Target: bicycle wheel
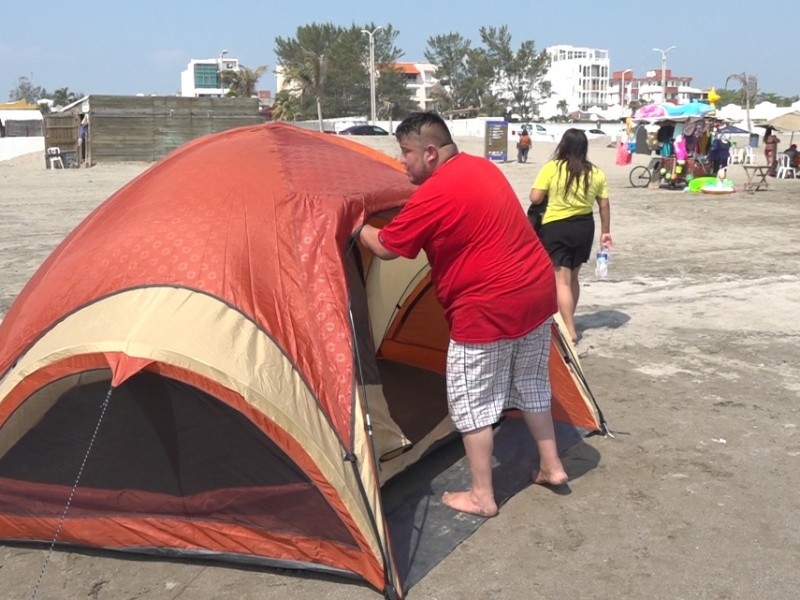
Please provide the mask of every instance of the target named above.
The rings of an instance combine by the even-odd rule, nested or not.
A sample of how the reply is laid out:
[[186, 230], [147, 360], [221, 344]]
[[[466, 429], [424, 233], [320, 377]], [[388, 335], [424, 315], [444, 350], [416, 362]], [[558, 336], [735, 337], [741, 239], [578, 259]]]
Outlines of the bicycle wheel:
[[630, 171], [629, 180], [632, 186], [638, 188], [642, 188], [646, 187], [650, 184], [652, 175], [650, 170], [644, 166], [636, 166]]

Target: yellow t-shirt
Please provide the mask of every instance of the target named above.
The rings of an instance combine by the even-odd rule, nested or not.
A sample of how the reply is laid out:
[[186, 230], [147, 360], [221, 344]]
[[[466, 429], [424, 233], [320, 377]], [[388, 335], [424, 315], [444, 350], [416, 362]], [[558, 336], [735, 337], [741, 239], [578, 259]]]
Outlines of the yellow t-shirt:
[[590, 178], [589, 193], [585, 194], [583, 176], [574, 181], [568, 193], [564, 193], [567, 177], [566, 162], [551, 160], [544, 165], [538, 174], [532, 188], [548, 192], [548, 206], [542, 221], [543, 224], [575, 216], [588, 214], [592, 213], [594, 203], [597, 198], [608, 198], [609, 194], [605, 174], [596, 167], [592, 167]]

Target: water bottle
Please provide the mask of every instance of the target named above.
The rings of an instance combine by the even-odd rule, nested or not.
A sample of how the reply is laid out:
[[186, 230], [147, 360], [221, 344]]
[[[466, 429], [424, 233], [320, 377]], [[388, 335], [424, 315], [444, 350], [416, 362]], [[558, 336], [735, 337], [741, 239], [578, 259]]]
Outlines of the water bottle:
[[602, 280], [606, 280], [608, 277], [608, 265], [609, 255], [608, 250], [605, 246], [601, 246], [600, 250], [596, 255], [596, 263], [595, 274], [597, 279]]

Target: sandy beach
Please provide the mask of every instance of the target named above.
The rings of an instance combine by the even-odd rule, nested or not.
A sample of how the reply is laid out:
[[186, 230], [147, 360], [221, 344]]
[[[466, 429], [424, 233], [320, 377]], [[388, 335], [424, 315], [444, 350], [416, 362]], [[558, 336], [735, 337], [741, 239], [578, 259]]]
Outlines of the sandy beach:
[[[634, 189], [628, 182], [629, 168], [614, 165], [615, 151], [602, 139], [591, 142], [590, 158], [608, 174], [611, 193], [613, 247], [608, 281], [595, 281], [592, 263], [585, 267], [577, 320], [584, 371], [616, 438], [590, 437], [586, 443], [600, 459], [595, 466], [578, 446], [564, 454], [565, 465], [572, 476], [570, 495], [558, 495], [537, 485], [524, 489], [408, 592], [410, 600], [511, 599], [531, 598], [781, 600], [797, 597], [800, 584], [800, 338], [800, 181], [771, 179], [768, 191], [717, 196], [656, 189]], [[233, 567], [94, 552], [58, 550], [51, 555], [36, 599], [173, 599], [192, 600], [318, 598], [337, 600], [378, 600], [382, 595], [363, 583], [307, 573]], [[100, 164], [92, 168], [48, 171], [39, 153], [0, 162], [0, 315], [4, 315], [19, 291], [49, 253], [90, 211], [150, 165], [140, 163]], [[0, 545], [0, 596], [5, 599], [30, 598], [46, 557], [48, 548]], [[537, 141], [526, 164], [500, 163], [525, 208], [532, 180], [555, 146]], [[393, 138], [357, 138], [394, 156], [399, 154]], [[482, 155], [483, 139], [457, 138], [461, 150]], [[728, 175], [740, 188], [746, 180], [742, 166], [734, 165]], [[634, 164], [646, 164], [648, 157], [634, 156]]]

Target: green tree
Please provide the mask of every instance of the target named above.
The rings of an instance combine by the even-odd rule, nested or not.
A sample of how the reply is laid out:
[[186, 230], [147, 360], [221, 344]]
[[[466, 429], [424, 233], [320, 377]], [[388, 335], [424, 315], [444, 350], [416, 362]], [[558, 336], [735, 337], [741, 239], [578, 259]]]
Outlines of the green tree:
[[[406, 75], [395, 65], [404, 53], [397, 47], [396, 42], [399, 33], [390, 23], [375, 35], [375, 60], [378, 73], [376, 81], [376, 94], [377, 110], [379, 118], [388, 119], [399, 119], [420, 108], [411, 96], [406, 84]], [[362, 33], [365, 42], [364, 57], [364, 63], [368, 65], [369, 52], [367, 35]], [[367, 83], [366, 95], [362, 96], [367, 99], [367, 107], [369, 103], [369, 73], [367, 69], [366, 77]], [[359, 29], [374, 31], [374, 25], [370, 24]]]
[[631, 100], [628, 104], [628, 110], [629, 108], [631, 114], [633, 114], [640, 108], [645, 105], [645, 102], [644, 102], [640, 100]]
[[437, 108], [442, 112], [460, 109], [477, 108], [483, 114], [501, 114], [508, 109], [517, 110], [525, 119], [538, 113], [539, 104], [551, 94], [549, 82], [543, 79], [549, 66], [549, 56], [544, 52], [536, 52], [534, 41], [524, 41], [517, 51], [511, 48], [511, 37], [506, 26], [499, 27], [481, 27], [480, 32], [482, 47], [473, 48], [471, 42], [458, 33], [450, 33], [429, 38], [425, 54], [427, 61], [438, 65], [437, 76], [440, 83], [432, 92], [437, 102]]
[[237, 70], [231, 70], [223, 71], [221, 75], [222, 82], [227, 91], [225, 95], [231, 97], [243, 97], [247, 98], [255, 96], [257, 92], [257, 84], [261, 77], [266, 71], [267, 67], [262, 65], [252, 69], [242, 66]]
[[43, 87], [34, 85], [31, 80], [31, 79], [25, 76], [21, 76], [18, 80], [17, 86], [9, 92], [9, 100], [13, 102], [24, 99], [30, 104], [35, 104], [41, 99], [47, 97], [47, 92]]
[[70, 91], [68, 87], [65, 87], [56, 89], [51, 98], [55, 107], [64, 107], [78, 100], [85, 95], [82, 93], [77, 93]]
[[[284, 98], [286, 114], [292, 114], [299, 118], [317, 118], [322, 129], [323, 114], [342, 117], [367, 115], [370, 111], [369, 38], [362, 30], [373, 31], [377, 28], [374, 23], [363, 25], [354, 24], [347, 28], [327, 23], [299, 27], [294, 38], [276, 38], [275, 52], [290, 92], [298, 98], [296, 103]], [[395, 44], [398, 33], [390, 24], [379, 29], [375, 35], [376, 100], [382, 117], [396, 118], [416, 108], [405, 85], [405, 77], [394, 65], [403, 54]]]
[[788, 107], [798, 100], [798, 96], [792, 97], [785, 97], [777, 94], [771, 93], [766, 93], [760, 92], [757, 98], [761, 101], [766, 101], [771, 102], [775, 104], [780, 107]]
[[719, 89], [715, 89], [716, 93], [720, 96], [720, 100], [716, 102], [717, 107], [721, 107], [730, 104], [740, 104], [741, 98], [741, 93], [737, 90]]
[[492, 88], [496, 90], [495, 95], [499, 99], [507, 100], [513, 109], [526, 119], [538, 114], [538, 107], [544, 99], [550, 96], [550, 83], [543, 79], [550, 65], [550, 59], [546, 52], [537, 52], [533, 40], [524, 41], [516, 52], [511, 45], [511, 36], [506, 26], [498, 27], [481, 27], [479, 31], [487, 63], [492, 72]]
[[300, 106], [302, 111], [307, 98], [313, 98], [321, 132], [323, 128], [323, 102], [326, 97], [327, 74], [333, 48], [339, 28], [330, 23], [320, 25], [314, 24], [298, 27], [296, 37], [286, 39], [279, 37], [275, 40], [276, 46], [275, 51], [279, 65], [283, 68], [286, 83], [299, 93], [301, 99]]
[[302, 117], [302, 109], [300, 103], [300, 97], [287, 90], [283, 90], [277, 93], [273, 104], [272, 119], [278, 121], [284, 121], [297, 120]]
[[[453, 110], [472, 108], [477, 108], [481, 105], [481, 72], [485, 77], [485, 71], [481, 68], [486, 64], [481, 53], [472, 48], [471, 41], [459, 34], [461, 33], [451, 33], [429, 37], [424, 55], [427, 61], [438, 66], [436, 75], [438, 82], [431, 91], [436, 110], [442, 113]], [[488, 77], [482, 83], [488, 84]]]

